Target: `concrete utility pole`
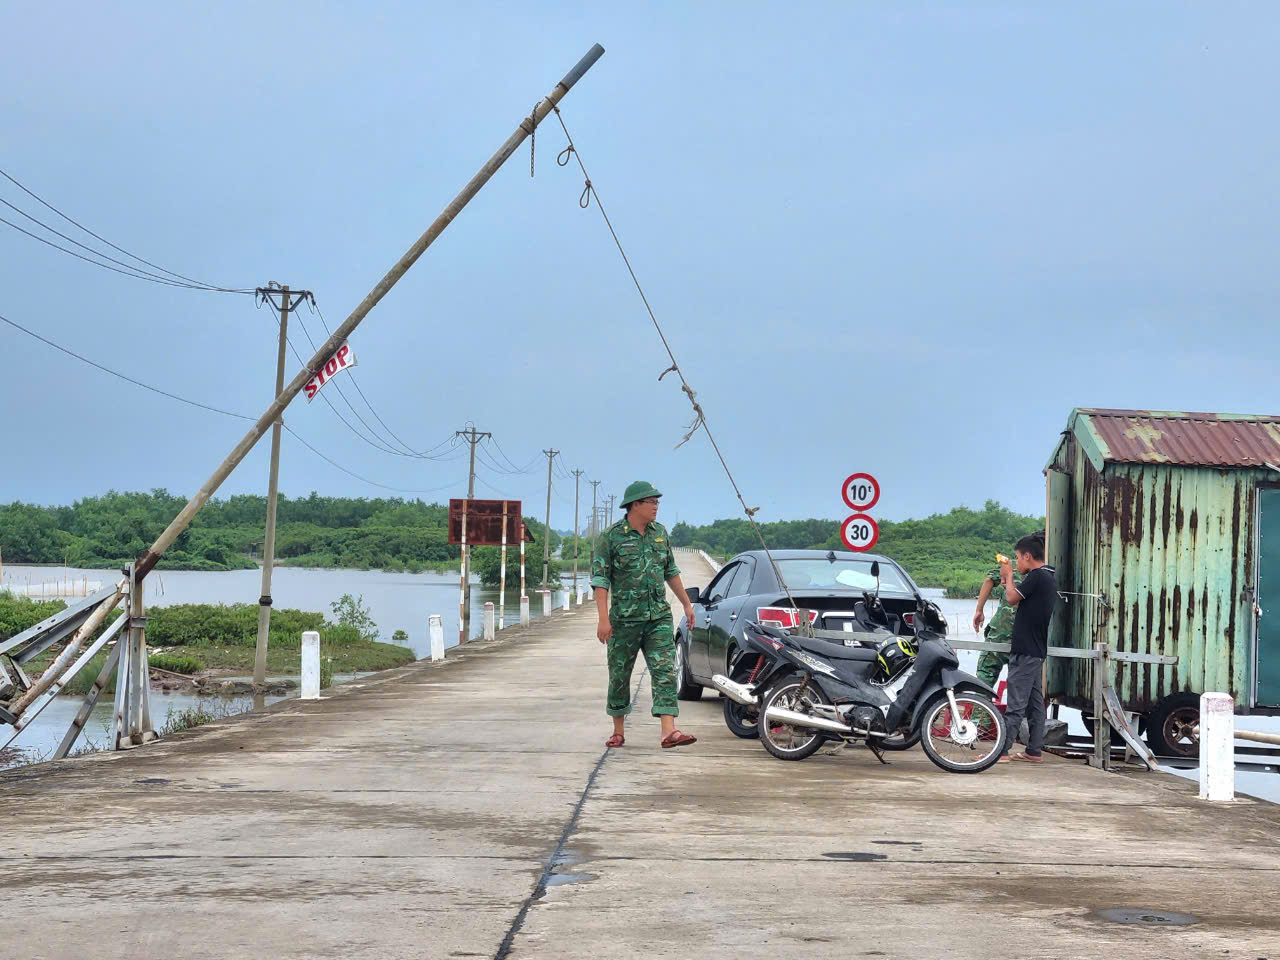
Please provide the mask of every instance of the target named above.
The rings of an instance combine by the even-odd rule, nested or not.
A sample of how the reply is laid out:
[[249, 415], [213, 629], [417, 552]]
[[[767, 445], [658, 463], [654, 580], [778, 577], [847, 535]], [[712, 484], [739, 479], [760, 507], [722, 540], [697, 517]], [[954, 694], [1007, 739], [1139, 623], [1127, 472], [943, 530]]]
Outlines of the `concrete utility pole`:
[[575, 602], [577, 597], [578, 563], [579, 531], [579, 491], [580, 479], [584, 472], [578, 469], [573, 471], [575, 479], [575, 507], [574, 530], [574, 553], [573, 588]]
[[532, 110], [531, 115], [523, 118], [515, 130], [341, 324], [333, 332], [306, 365], [283, 390], [136, 563], [136, 577], [140, 582], [152, 570], [160, 558], [277, 419], [317, 370], [321, 369], [375, 306], [404, 275], [506, 161], [602, 55], [605, 50], [597, 43]]
[[606, 519], [606, 526], [611, 526], [614, 518], [614, 504], [616, 499], [616, 495], [610, 495], [609, 499], [608, 511]]
[[[265, 685], [265, 678], [272, 599], [271, 594], [277, 514], [278, 477], [282, 422], [278, 415], [272, 426], [272, 440], [265, 534], [263, 546], [263, 562], [253, 681], [256, 689], [261, 690]], [[279, 339], [274, 398], [278, 399], [284, 390], [288, 316], [291, 309], [291, 296], [296, 304], [311, 295], [308, 290], [291, 293], [289, 286], [277, 287], [274, 283], [265, 288], [258, 288], [256, 293], [276, 305], [272, 297], [278, 294], [281, 299], [279, 307]]]
[[594, 563], [596, 538], [598, 534], [598, 521], [597, 494], [600, 481], [590, 481], [593, 488], [593, 497], [591, 527], [592, 551], [592, 562]]
[[546, 514], [544, 534], [544, 565], [541, 584], [544, 590], [548, 585], [550, 529], [549, 522], [552, 484], [552, 466], [554, 458], [561, 451], [553, 450], [543, 450], [544, 455], [548, 456], [548, 472], [546, 506]]
[[[469, 545], [467, 541], [467, 509], [464, 504], [461, 553], [460, 622], [459, 644], [464, 643], [469, 636], [470, 604], [470, 582]], [[470, 445], [470, 460], [467, 501], [474, 499], [476, 449], [479, 439], [492, 437], [490, 432], [478, 432], [473, 424], [469, 430], [455, 431], [455, 436], [466, 438]]]

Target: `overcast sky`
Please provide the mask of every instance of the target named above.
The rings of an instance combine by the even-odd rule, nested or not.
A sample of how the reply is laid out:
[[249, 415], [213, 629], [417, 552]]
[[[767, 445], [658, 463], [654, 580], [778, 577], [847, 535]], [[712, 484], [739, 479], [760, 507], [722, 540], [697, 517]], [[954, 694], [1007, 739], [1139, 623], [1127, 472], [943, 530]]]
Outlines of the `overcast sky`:
[[[1026, 513], [1044, 510], [1042, 466], [1075, 405], [1272, 413], [1277, 346], [1278, 8], [1265, 3], [840, 3], [426, 4], [273, 3], [5, 4], [0, 7], [0, 168], [114, 244], [189, 277], [238, 288], [277, 282], [313, 290], [330, 326], [342, 320], [541, 97], [598, 40], [607, 53], [564, 101], [564, 117], [732, 469], [762, 519], [844, 515], [839, 484], [851, 471], [875, 472], [885, 491], [874, 513], [895, 520], [995, 498]], [[357, 381], [385, 424], [414, 449], [435, 448], [471, 420], [529, 474], [502, 475], [482, 459], [477, 495], [521, 497], [542, 515], [547, 447], [613, 494], [642, 477], [666, 493], [661, 519], [699, 522], [741, 513], [705, 435], [674, 451], [691, 415], [654, 331], [596, 209], [580, 210], [581, 173], [555, 164], [564, 136], [550, 120], [539, 129], [535, 180], [522, 149], [353, 335]], [[0, 313], [131, 377], [211, 405], [258, 416], [273, 392], [276, 324], [250, 297], [164, 287], [95, 268], [0, 225]], [[64, 503], [113, 488], [194, 492], [244, 432], [246, 423], [178, 404], [104, 375], [2, 324], [0, 502]], [[323, 403], [298, 400], [285, 419], [302, 437], [355, 474], [432, 499], [465, 493], [466, 463], [390, 456], [355, 436]], [[388, 495], [321, 461], [285, 434], [280, 487], [286, 494]], [[218, 494], [265, 491], [269, 441], [264, 439]], [[0, 197], [84, 242], [92, 242], [2, 179]], [[339, 383], [372, 427], [381, 428], [343, 373], [324, 393], [363, 431], [334, 389]], [[552, 525], [572, 526], [572, 480], [557, 479]], [[0, 216], [42, 232], [5, 206]]]

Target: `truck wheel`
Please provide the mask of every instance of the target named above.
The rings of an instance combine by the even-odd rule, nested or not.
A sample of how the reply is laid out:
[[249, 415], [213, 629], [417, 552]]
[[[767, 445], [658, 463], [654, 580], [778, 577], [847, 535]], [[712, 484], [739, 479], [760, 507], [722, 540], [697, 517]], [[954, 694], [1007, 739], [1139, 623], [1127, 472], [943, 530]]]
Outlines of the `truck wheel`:
[[1200, 704], [1199, 695], [1187, 692], [1170, 695], [1158, 702], [1148, 717], [1146, 739], [1154, 755], [1184, 758], [1199, 756], [1199, 742], [1198, 727], [1200, 720]]
[[677, 636], [676, 645], [675, 669], [676, 677], [676, 693], [679, 700], [690, 701], [701, 700], [703, 691], [703, 687], [691, 681], [686, 660], [685, 643], [681, 638]]

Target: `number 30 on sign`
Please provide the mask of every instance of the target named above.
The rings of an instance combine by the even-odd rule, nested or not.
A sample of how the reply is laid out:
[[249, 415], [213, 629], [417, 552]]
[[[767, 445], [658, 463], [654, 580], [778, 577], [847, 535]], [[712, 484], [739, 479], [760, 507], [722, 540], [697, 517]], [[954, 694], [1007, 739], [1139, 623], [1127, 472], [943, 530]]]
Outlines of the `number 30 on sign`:
[[348, 343], [344, 342], [316, 373], [304, 384], [307, 402], [310, 402], [336, 373], [356, 365], [356, 359]]
[[879, 534], [878, 524], [870, 515], [859, 513], [847, 518], [841, 526], [841, 539], [851, 551], [862, 552], [872, 549], [878, 540]]

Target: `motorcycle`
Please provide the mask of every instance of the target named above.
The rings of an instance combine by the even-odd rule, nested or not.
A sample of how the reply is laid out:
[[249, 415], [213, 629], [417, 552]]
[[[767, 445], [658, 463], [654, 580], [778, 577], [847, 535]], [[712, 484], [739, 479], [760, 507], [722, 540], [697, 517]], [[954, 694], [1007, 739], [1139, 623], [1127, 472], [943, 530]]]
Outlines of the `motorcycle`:
[[[977, 678], [960, 670], [957, 653], [946, 640], [946, 623], [937, 605], [916, 596], [917, 610], [912, 620], [913, 638], [891, 636], [874, 645], [835, 632], [819, 631], [823, 636], [802, 636], [754, 622], [748, 625], [749, 648], [766, 653], [754, 681], [744, 683], [718, 674], [712, 684], [731, 701], [757, 710], [756, 732], [766, 750], [781, 760], [807, 759], [827, 741], [864, 742], [884, 763], [883, 749], [919, 741], [932, 762], [948, 772], [974, 773], [986, 770], [1000, 759], [1006, 733], [1003, 714], [994, 706], [995, 691]], [[871, 603], [865, 615], [873, 618]]]
[[[801, 650], [806, 639], [777, 628], [751, 621], [744, 630], [742, 642], [730, 662], [728, 674], [714, 676], [712, 683], [723, 695], [723, 711], [727, 728], [736, 736], [749, 739], [758, 737], [759, 691], [766, 691], [777, 677], [792, 672], [794, 664], [778, 655], [777, 643], [790, 644]], [[863, 600], [854, 605], [854, 613], [857, 629], [841, 633], [842, 645], [876, 651], [885, 638], [898, 634], [898, 619], [888, 615], [876, 596], [864, 592]], [[919, 741], [918, 735], [905, 731], [879, 740], [880, 749], [893, 751], [910, 749]]]

